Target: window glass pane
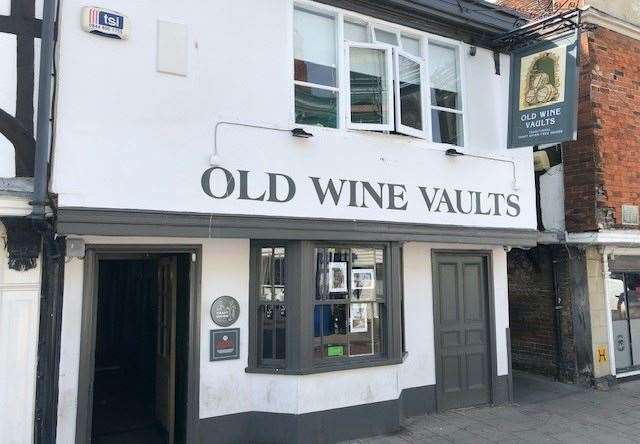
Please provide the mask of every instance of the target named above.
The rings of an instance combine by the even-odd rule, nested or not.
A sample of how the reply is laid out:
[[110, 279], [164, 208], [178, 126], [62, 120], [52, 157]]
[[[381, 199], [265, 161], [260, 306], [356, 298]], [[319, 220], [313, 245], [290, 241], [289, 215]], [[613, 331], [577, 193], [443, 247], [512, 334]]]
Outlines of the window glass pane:
[[609, 305], [613, 321], [623, 320], [627, 320], [627, 312], [624, 281], [622, 273], [612, 273], [608, 283], [608, 295]]
[[348, 41], [365, 43], [369, 41], [368, 37], [367, 26], [365, 25], [349, 22], [345, 22], [344, 27], [344, 39]]
[[611, 312], [614, 344], [614, 350], [617, 369], [627, 368], [632, 366], [631, 342], [629, 335], [629, 326], [627, 305], [625, 291], [624, 275], [621, 273], [612, 273], [607, 283], [608, 293], [609, 308]]
[[385, 43], [397, 46], [399, 45], [398, 39], [396, 34], [394, 33], [375, 28], [375, 37], [377, 42]]
[[422, 117], [422, 104], [421, 81], [421, 64], [400, 55], [398, 56], [399, 70], [400, 104], [400, 114], [401, 124], [419, 130], [423, 130]]
[[381, 335], [380, 308], [381, 304], [373, 303], [350, 303], [349, 330], [349, 356], [358, 356], [379, 354], [381, 350]]
[[433, 141], [437, 142], [463, 146], [463, 132], [462, 117], [460, 114], [433, 109], [432, 112], [432, 129]]
[[420, 40], [416, 38], [406, 36], [402, 35], [401, 38], [402, 46], [403, 50], [417, 57], [421, 57], [421, 49]]
[[385, 124], [389, 122], [388, 96], [390, 92], [388, 88], [388, 77], [385, 51], [380, 49], [363, 48], [351, 47], [350, 55], [351, 121], [354, 123]]
[[294, 64], [295, 80], [319, 84], [327, 86], [336, 86], [336, 47], [334, 18], [297, 9], [294, 13]]
[[261, 252], [261, 268], [260, 272], [261, 292], [260, 297], [265, 300], [270, 301], [273, 299], [272, 273], [273, 263], [273, 248], [263, 248]]
[[286, 270], [286, 250], [282, 247], [266, 247], [261, 249], [259, 285], [259, 302], [257, 310], [259, 346], [259, 359], [266, 365], [274, 365], [274, 360], [281, 360], [285, 359], [286, 337], [286, 308], [285, 304]]
[[351, 252], [352, 263], [351, 274], [351, 287], [352, 291], [351, 298], [352, 301], [373, 301], [379, 298], [384, 298], [384, 281], [382, 280], [384, 276], [383, 251], [369, 248], [353, 248]]
[[286, 273], [285, 248], [275, 248], [273, 251], [273, 266], [274, 270], [273, 275], [273, 280], [274, 292], [273, 296], [276, 301], [284, 301], [285, 297], [285, 279]]
[[461, 106], [459, 94], [459, 71], [455, 49], [434, 44], [429, 44], [429, 65], [431, 88], [431, 97], [432, 105], [454, 109], [460, 109]]
[[316, 300], [339, 299], [345, 299], [348, 297], [349, 285], [349, 249], [331, 248], [321, 248], [316, 250]]
[[314, 312], [314, 354], [317, 359], [344, 357], [348, 355], [347, 314], [347, 304], [326, 304], [324, 305], [316, 305]]
[[274, 329], [275, 331], [273, 305], [262, 305], [260, 308], [259, 316], [261, 327], [261, 339], [262, 351], [261, 355], [262, 359], [272, 359], [274, 354], [274, 349], [273, 345], [274, 341]]
[[327, 90], [296, 85], [295, 88], [295, 109], [296, 123], [303, 124], [335, 128], [337, 127], [337, 108], [338, 100], [336, 91], [331, 91]]
[[280, 360], [285, 359], [286, 331], [286, 310], [285, 305], [279, 305], [273, 307], [275, 314], [274, 316], [275, 320], [275, 354], [274, 358]]
[[640, 319], [640, 274], [634, 273], [625, 273], [626, 280], [627, 298], [629, 317], [631, 319]]

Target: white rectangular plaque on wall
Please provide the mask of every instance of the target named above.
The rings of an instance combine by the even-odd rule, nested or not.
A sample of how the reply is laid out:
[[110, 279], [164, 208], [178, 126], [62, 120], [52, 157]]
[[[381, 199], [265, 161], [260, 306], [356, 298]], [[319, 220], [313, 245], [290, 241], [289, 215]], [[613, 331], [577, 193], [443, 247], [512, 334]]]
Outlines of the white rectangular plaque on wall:
[[157, 71], [165, 73], [186, 76], [187, 74], [187, 26], [183, 24], [168, 22], [159, 20], [157, 26]]

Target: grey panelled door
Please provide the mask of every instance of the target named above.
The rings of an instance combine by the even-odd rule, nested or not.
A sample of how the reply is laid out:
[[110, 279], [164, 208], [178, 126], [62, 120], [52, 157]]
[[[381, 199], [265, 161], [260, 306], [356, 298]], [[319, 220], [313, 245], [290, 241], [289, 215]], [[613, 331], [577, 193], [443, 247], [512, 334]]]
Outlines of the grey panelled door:
[[491, 385], [489, 341], [487, 287], [487, 260], [483, 255], [459, 254], [437, 254], [434, 258], [434, 311], [436, 352], [437, 402], [439, 410], [444, 410], [488, 403], [491, 399]]

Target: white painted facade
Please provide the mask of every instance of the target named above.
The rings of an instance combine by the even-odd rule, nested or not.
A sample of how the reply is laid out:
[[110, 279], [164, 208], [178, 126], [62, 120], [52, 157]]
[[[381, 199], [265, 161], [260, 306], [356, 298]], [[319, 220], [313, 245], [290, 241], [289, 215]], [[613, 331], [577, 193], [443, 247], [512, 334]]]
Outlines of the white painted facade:
[[[398, 365], [298, 376], [253, 374], [245, 372], [248, 348], [249, 244], [247, 240], [211, 239], [141, 238], [85, 237], [86, 244], [202, 244], [202, 273], [200, 384], [200, 418], [204, 418], [251, 411], [298, 414], [396, 399], [403, 389], [431, 385], [436, 383], [434, 355], [433, 306], [431, 271], [431, 249], [475, 249], [486, 250], [486, 246], [450, 244], [407, 243], [404, 248], [405, 312], [406, 346], [408, 353], [404, 362]], [[69, 260], [65, 272], [62, 342], [60, 366], [57, 443], [69, 443], [75, 440], [77, 391], [79, 363], [84, 260], [76, 258]], [[209, 316], [209, 309], [215, 298], [222, 294], [236, 295], [240, 305], [240, 318], [235, 325], [241, 329], [240, 360], [209, 362], [209, 331], [216, 327]], [[497, 339], [496, 350], [498, 375], [509, 374], [506, 330], [509, 326], [507, 284], [506, 253], [502, 247], [491, 248]], [[327, 396], [326, 389], [328, 383], [332, 388], [332, 396]]]
[[[509, 57], [501, 56], [502, 75], [496, 76], [492, 51], [478, 49], [476, 57], [469, 56], [469, 45], [436, 38], [459, 47], [464, 108], [465, 146], [462, 152], [479, 152], [502, 160], [444, 157], [444, 151], [451, 146], [410, 137], [340, 129], [308, 128], [316, 137], [304, 140], [293, 139], [287, 132], [223, 125], [215, 127], [220, 121], [259, 125], [286, 130], [294, 127], [292, 20], [293, 4], [291, 0], [270, 1], [244, 0], [232, 5], [213, 3], [184, 8], [171, 2], [113, 2], [109, 7], [126, 14], [131, 20], [131, 36], [125, 41], [98, 37], [81, 31], [76, 14], [85, 2], [71, 1], [63, 3], [58, 63], [59, 68], [56, 140], [51, 190], [58, 195], [58, 206], [193, 212], [335, 218], [535, 229], [533, 174], [530, 149], [506, 150], [507, 109]], [[407, 184], [408, 213], [357, 208], [312, 207], [314, 196], [308, 176]], [[200, 183], [202, 175], [210, 166], [217, 132], [218, 164], [233, 172], [238, 169], [253, 171], [248, 193], [254, 197], [265, 191], [266, 171], [292, 175], [299, 189], [295, 199], [285, 204], [236, 200], [237, 192], [228, 199], [216, 201], [203, 193]], [[522, 212], [518, 217], [459, 215], [426, 211], [417, 186], [447, 188], [519, 195]], [[156, 72], [158, 19], [187, 24], [189, 38], [186, 77]]]
[[[58, 208], [87, 208], [303, 218], [397, 222], [428, 225], [536, 230], [532, 153], [530, 149], [506, 150], [509, 56], [500, 55], [502, 75], [496, 75], [492, 51], [478, 48], [476, 56], [469, 56], [469, 45], [393, 25], [389, 26], [457, 47], [461, 69], [465, 142], [459, 151], [480, 156], [445, 157], [450, 146], [407, 136], [348, 130], [341, 121], [338, 129], [303, 127], [315, 136], [301, 141], [287, 131], [297, 126], [294, 121], [292, 0], [247, 0], [186, 4], [168, 1], [109, 1], [108, 8], [126, 14], [131, 24], [130, 37], [126, 42], [87, 34], [80, 29], [79, 14], [86, 1], [66, 0], [62, 4], [58, 52], [58, 100], [56, 106], [56, 134], [51, 189], [58, 197]], [[497, 375], [506, 375], [510, 372], [507, 345], [508, 311], [506, 253], [503, 245], [404, 243], [404, 284], [406, 347], [409, 353], [401, 364], [301, 376], [273, 375], [246, 373], [248, 345], [249, 267], [250, 240], [141, 237], [98, 237], [69, 232], [89, 244], [175, 244], [202, 245], [200, 388], [199, 418], [254, 411], [298, 414], [397, 399], [403, 389], [435, 384], [431, 250], [436, 249], [491, 250], [493, 292], [495, 298]], [[84, 259], [72, 258], [66, 263], [61, 345], [57, 440], [61, 444], [75, 441], [84, 275]], [[383, 208], [350, 208], [347, 198], [320, 203], [309, 177], [404, 185], [406, 210], [389, 209], [391, 199], [385, 194]], [[239, 182], [238, 169], [251, 171], [248, 193], [253, 197], [269, 191], [267, 172], [287, 175], [296, 182], [296, 196], [287, 203], [239, 200], [237, 185], [228, 199], [215, 199], [203, 192], [202, 175], [212, 167], [226, 168]], [[224, 294], [233, 295], [240, 303], [241, 359], [209, 363], [209, 331], [215, 327], [208, 313], [214, 298]], [[481, 192], [481, 205], [492, 205], [494, 193], [518, 196], [519, 211], [509, 216], [505, 203], [499, 215], [426, 210], [420, 187]], [[179, 24], [187, 30], [186, 56], [174, 45], [176, 65], [187, 64], [183, 73], [158, 72], [158, 22]], [[220, 168], [209, 182], [216, 196], [224, 192]], [[251, 128], [220, 122], [265, 126], [272, 129]], [[326, 382], [331, 381], [332, 396], [326, 394]]]
[[25, 444], [33, 442], [36, 373], [37, 361], [39, 314], [40, 310], [40, 282], [41, 274], [40, 259], [37, 267], [27, 271], [17, 271], [9, 269], [7, 252], [4, 247], [7, 237], [4, 227], [0, 223], [0, 240], [3, 246], [0, 250], [0, 356], [4, 357], [0, 361], [0, 436], [3, 443], [12, 444]]

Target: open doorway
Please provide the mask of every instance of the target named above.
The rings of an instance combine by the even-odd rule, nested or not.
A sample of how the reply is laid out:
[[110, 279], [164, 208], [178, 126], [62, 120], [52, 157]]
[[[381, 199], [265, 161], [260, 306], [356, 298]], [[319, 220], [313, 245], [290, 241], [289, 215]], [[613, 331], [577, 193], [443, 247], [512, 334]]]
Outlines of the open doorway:
[[136, 254], [101, 258], [96, 262], [95, 341], [91, 397], [91, 442], [98, 444], [180, 444], [186, 442], [189, 320], [191, 254]]

